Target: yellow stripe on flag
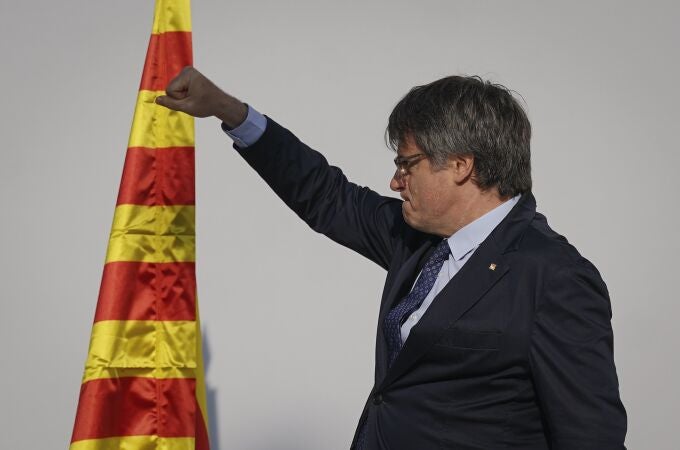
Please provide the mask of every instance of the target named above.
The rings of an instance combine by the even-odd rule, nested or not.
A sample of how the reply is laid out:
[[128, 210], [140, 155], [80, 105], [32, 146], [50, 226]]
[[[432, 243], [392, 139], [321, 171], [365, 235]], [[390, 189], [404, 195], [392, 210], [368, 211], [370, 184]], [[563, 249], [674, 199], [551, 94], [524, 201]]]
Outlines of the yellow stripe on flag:
[[197, 369], [193, 368], [178, 368], [174, 367], [168, 368], [123, 368], [101, 367], [86, 367], [83, 377], [82, 383], [96, 379], [113, 378], [123, 378], [130, 377], [162, 379], [173, 378], [197, 378]]
[[152, 33], [156, 34], [174, 31], [191, 31], [191, 21], [190, 0], [157, 0], [154, 15], [154, 19]]
[[186, 437], [180, 438], [165, 438], [153, 435], [149, 436], [134, 436], [116, 437], [101, 439], [92, 439], [82, 440], [71, 443], [70, 450], [194, 450], [195, 443], [195, 439]]
[[157, 206], [129, 205], [118, 205], [115, 211], [106, 258], [106, 262], [121, 261], [164, 262], [188, 262], [195, 261], [195, 207], [191, 205]]
[[194, 118], [184, 113], [174, 111], [156, 104], [154, 99], [158, 96], [165, 95], [165, 91], [157, 91], [139, 90], [134, 116], [129, 138], [128, 147], [141, 147], [152, 148], [175, 147], [194, 146]]
[[167, 205], [151, 206], [123, 204], [117, 206], [115, 210], [112, 228], [112, 232], [154, 235], [168, 236], [187, 235], [195, 236], [195, 205]]
[[112, 320], [94, 323], [92, 331], [88, 356], [85, 369], [106, 368], [196, 368], [197, 334], [197, 321], [120, 321]]

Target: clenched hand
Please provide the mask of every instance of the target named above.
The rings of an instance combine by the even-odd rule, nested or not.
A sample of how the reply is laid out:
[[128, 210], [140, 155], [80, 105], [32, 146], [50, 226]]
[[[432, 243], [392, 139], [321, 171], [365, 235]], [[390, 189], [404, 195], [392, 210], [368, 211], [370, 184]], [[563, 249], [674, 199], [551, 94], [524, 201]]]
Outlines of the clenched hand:
[[195, 117], [204, 117], [215, 116], [224, 122], [228, 127], [233, 129], [244, 121], [247, 115], [247, 105], [223, 91], [197, 70], [191, 66], [187, 66], [174, 78], [170, 81], [166, 89], [166, 95], [158, 96], [154, 102], [170, 109], [183, 112]]

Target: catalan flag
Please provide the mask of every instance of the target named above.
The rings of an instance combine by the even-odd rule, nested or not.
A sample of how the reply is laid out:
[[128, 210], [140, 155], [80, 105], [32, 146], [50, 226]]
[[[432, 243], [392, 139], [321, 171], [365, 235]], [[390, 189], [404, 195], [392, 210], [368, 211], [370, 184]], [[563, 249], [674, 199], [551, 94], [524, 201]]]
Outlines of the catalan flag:
[[70, 448], [74, 450], [209, 450], [200, 329], [196, 296], [195, 259], [195, 198], [194, 125], [192, 117], [155, 105], [154, 100], [183, 66], [192, 64], [190, 0], [156, 0], [153, 26], [136, 105], [110, 237]]

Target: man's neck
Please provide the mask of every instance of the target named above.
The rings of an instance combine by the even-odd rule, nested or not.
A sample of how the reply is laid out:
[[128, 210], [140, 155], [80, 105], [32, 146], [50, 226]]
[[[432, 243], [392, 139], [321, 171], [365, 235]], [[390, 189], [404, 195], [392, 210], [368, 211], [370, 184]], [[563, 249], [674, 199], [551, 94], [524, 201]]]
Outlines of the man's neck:
[[456, 232], [499, 206], [510, 199], [510, 197], [502, 198], [494, 188], [483, 191], [475, 188], [461, 196], [450, 216], [451, 220], [442, 231], [442, 237], [447, 238]]

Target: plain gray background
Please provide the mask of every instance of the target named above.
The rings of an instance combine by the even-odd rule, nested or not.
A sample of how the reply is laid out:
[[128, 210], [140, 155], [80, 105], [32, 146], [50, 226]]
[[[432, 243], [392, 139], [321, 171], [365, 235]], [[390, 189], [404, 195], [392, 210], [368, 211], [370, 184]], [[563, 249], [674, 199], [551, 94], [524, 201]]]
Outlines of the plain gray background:
[[[677, 349], [679, 244], [678, 171], [680, 8], [676, 2], [402, 1], [252, 1], [194, 1], [193, 10], [195, 65], [223, 88], [274, 118], [345, 170], [351, 179], [388, 195], [393, 156], [383, 144], [383, 132], [391, 108], [409, 88], [451, 74], [478, 74], [517, 90], [525, 100], [534, 131], [532, 144], [534, 189], [540, 212], [600, 269], [611, 293], [617, 366], [623, 400], [629, 415], [628, 449], [677, 450], [680, 363]], [[0, 373], [0, 449], [64, 449], [69, 442], [127, 139], [153, 15], [153, 1], [2, 1], [0, 13], [1, 96], [0, 205], [0, 252], [2, 369]], [[375, 325], [384, 272], [372, 263], [308, 230], [237, 156], [215, 118], [197, 121], [198, 285], [209, 364], [207, 369], [214, 449], [228, 450], [308, 450], [347, 449], [372, 380]]]

